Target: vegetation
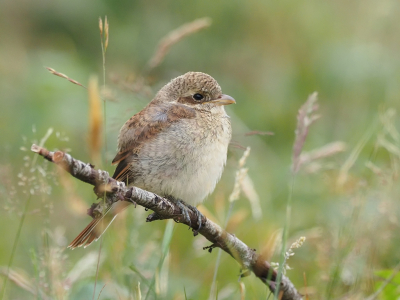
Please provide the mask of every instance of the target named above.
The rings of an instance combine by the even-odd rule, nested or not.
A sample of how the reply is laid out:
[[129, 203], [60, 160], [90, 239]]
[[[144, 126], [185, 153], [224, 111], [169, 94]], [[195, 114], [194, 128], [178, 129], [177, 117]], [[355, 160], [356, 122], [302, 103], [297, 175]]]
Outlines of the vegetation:
[[[178, 0], [155, 3], [147, 1], [98, 2], [76, 1], [49, 2], [44, 0], [26, 2], [6, 0], [0, 3], [0, 31], [2, 38], [0, 50], [0, 122], [2, 137], [0, 152], [0, 225], [4, 232], [0, 238], [1, 299], [189, 299], [262, 299], [273, 298], [266, 287], [252, 275], [239, 279], [242, 270], [228, 254], [201, 250], [208, 245], [203, 237], [193, 237], [186, 227], [169, 221], [144, 222], [148, 213], [142, 208], [130, 209], [109, 228], [103, 239], [85, 249], [67, 250], [66, 246], [90, 220], [85, 211], [96, 200], [90, 187], [71, 178], [29, 151], [32, 143], [69, 152], [75, 157], [112, 172], [110, 162], [115, 152], [118, 130], [129, 117], [144, 107], [158, 89], [172, 78], [189, 71], [203, 71], [217, 79], [224, 92], [234, 97], [238, 104], [227, 108], [232, 120], [234, 135], [226, 169], [216, 190], [200, 208], [210, 219], [222, 225], [278, 266], [284, 259], [291, 268], [284, 271], [301, 293], [312, 299], [394, 299], [399, 296], [399, 179], [400, 157], [399, 110], [398, 3], [392, 0], [384, 0], [374, 4], [358, 1], [323, 2], [319, 1], [211, 1], [191, 2]], [[299, 141], [298, 110], [314, 91], [318, 91], [318, 107], [312, 106], [314, 122]], [[236, 171], [247, 167], [240, 181], [240, 194], [233, 194]], [[247, 146], [251, 149], [244, 166], [238, 163]], [[102, 32], [99, 40], [98, 16], [102, 16]], [[105, 14], [110, 24], [106, 33]], [[67, 81], [78, 81], [83, 87]]]

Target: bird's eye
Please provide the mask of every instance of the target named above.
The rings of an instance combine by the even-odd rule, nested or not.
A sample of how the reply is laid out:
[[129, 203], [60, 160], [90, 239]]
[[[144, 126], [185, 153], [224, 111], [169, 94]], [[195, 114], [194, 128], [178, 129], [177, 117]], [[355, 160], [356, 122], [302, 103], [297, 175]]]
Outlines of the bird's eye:
[[193, 99], [197, 101], [199, 101], [203, 99], [205, 97], [201, 94], [197, 93], [193, 95]]

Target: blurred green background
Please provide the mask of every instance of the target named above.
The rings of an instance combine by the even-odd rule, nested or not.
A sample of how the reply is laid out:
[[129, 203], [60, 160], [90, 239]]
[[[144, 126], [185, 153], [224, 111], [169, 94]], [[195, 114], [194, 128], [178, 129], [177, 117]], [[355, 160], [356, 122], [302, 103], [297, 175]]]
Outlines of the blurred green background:
[[[97, 75], [102, 84], [102, 62], [98, 18], [107, 15], [110, 26], [109, 43], [106, 55], [106, 144], [103, 148], [103, 167], [112, 173], [110, 162], [115, 153], [118, 130], [128, 118], [145, 106], [159, 88], [171, 79], [188, 71], [202, 71], [216, 78], [223, 91], [236, 99], [237, 105], [226, 107], [232, 119], [234, 144], [252, 148], [247, 163], [249, 176], [259, 197], [262, 217], [257, 220], [244, 193], [234, 205], [230, 228], [232, 233], [257, 250], [270, 249], [272, 261], [278, 261], [280, 230], [284, 227], [288, 194], [292, 192], [292, 211], [290, 223], [289, 245], [302, 235], [308, 239], [288, 262], [292, 269], [286, 273], [299, 290], [313, 299], [364, 299], [375, 292], [399, 261], [399, 184], [398, 180], [400, 149], [399, 120], [395, 113], [400, 107], [400, 25], [398, 21], [400, 3], [394, 0], [370, 1], [292, 1], [108, 1], [53, 1], [1, 0], [0, 5], [0, 122], [2, 140], [0, 151], [0, 179], [1, 211], [0, 264], [5, 275], [12, 253], [14, 257], [4, 299], [90, 299], [93, 293], [100, 242], [74, 252], [65, 248], [90, 220], [85, 210], [95, 199], [91, 187], [70, 178], [28, 151], [33, 142], [39, 143], [49, 129], [54, 130], [45, 143], [46, 148], [68, 150], [75, 158], [89, 162], [88, 129], [89, 112], [87, 90], [49, 73], [44, 67], [51, 67], [86, 85], [91, 75]], [[139, 299], [135, 292], [139, 281], [143, 300], [154, 281], [147, 299], [186, 299], [208, 299], [218, 252], [210, 254], [201, 248], [208, 245], [203, 237], [195, 237], [183, 226], [171, 223], [172, 239], [167, 251], [162, 251], [162, 240], [171, 237], [166, 230], [167, 222], [145, 223], [146, 212], [140, 207], [130, 210], [110, 227], [103, 239], [95, 299]], [[344, 141], [347, 150], [305, 164], [295, 177], [293, 189], [290, 169], [297, 111], [313, 91], [318, 91], [320, 119], [311, 126], [303, 151], [310, 151], [335, 141]], [[238, 281], [240, 268], [232, 258], [223, 252], [217, 278], [218, 299], [267, 299], [268, 289], [253, 275]], [[239, 147], [231, 147], [226, 170], [214, 193], [204, 205], [210, 217], [224, 225], [238, 160], [244, 151]], [[159, 66], [146, 75], [147, 65], [162, 38], [181, 25], [208, 16], [212, 21], [211, 26], [187, 37], [172, 46]], [[400, 295], [394, 279], [392, 285], [379, 294], [379, 299], [393, 299]], [[22, 216], [25, 217], [15, 252], [13, 246]], [[244, 135], [251, 130], [270, 131], [275, 135]], [[150, 89], [131, 91], [142, 84], [143, 77]]]

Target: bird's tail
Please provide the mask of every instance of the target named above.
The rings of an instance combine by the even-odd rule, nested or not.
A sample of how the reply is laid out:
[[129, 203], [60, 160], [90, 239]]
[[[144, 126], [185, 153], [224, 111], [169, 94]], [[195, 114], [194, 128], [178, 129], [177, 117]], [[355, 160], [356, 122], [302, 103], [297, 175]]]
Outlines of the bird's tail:
[[83, 246], [85, 248], [90, 245], [93, 241], [97, 241], [106, 230], [119, 213], [127, 208], [130, 203], [126, 201], [119, 201], [114, 203], [105, 211], [103, 215], [97, 218], [93, 219], [77, 237], [69, 244], [68, 248], [73, 249]]

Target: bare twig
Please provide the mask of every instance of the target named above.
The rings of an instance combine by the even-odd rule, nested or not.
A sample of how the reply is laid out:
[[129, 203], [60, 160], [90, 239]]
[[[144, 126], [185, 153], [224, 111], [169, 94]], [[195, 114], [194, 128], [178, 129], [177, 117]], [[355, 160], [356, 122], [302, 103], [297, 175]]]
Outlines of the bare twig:
[[[147, 217], [148, 222], [161, 219], [172, 219], [192, 227], [212, 243], [212, 245], [204, 248], [211, 252], [213, 248], [218, 247], [230, 255], [241, 265], [244, 270], [251, 271], [274, 292], [277, 287], [276, 285], [277, 273], [265, 259], [254, 250], [250, 248], [235, 236], [225, 231], [218, 225], [204, 217], [202, 220], [202, 227], [198, 230], [197, 217], [193, 212], [189, 210], [190, 223], [182, 218], [180, 208], [172, 201], [136, 187], [126, 187], [124, 183], [111, 178], [107, 172], [102, 170], [97, 170], [90, 164], [85, 163], [75, 159], [68, 154], [60, 151], [55, 152], [51, 152], [46, 149], [36, 145], [32, 145], [31, 150], [48, 160], [60, 166], [76, 178], [82, 181], [95, 186], [95, 191], [103, 191], [97, 194], [101, 197], [106, 193], [106, 199], [92, 206], [88, 213], [93, 217], [102, 212], [102, 206], [111, 204], [117, 201], [126, 201], [138, 204], [155, 212]], [[291, 282], [286, 276], [282, 276], [279, 289], [282, 293], [281, 300], [297, 299], [302, 299], [302, 297]]]

